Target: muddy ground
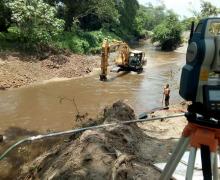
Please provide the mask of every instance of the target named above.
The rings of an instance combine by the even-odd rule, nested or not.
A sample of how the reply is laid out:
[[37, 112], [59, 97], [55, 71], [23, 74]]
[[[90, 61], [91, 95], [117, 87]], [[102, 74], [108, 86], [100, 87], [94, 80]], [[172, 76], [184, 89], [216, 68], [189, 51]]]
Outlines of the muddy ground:
[[0, 89], [13, 88], [28, 85], [32, 83], [36, 83], [41, 82], [55, 78], [71, 78], [83, 76], [92, 72], [93, 68], [99, 67], [100, 61], [100, 56], [89, 56], [73, 54], [63, 55], [65, 54], [51, 55], [45, 59], [41, 60], [31, 56], [26, 55], [16, 52], [9, 52], [11, 53], [4, 52], [0, 52]]
[[[53, 146], [50, 145], [44, 153], [41, 152], [36, 158], [27, 160], [23, 165], [17, 165], [14, 169], [14, 174], [13, 179], [43, 179], [51, 179], [55, 180], [60, 179], [83, 179], [99, 180], [114, 179], [112, 180], [137, 179], [141, 180], [144, 179], [158, 179], [161, 173], [153, 166], [154, 163], [166, 161], [176, 144], [186, 123], [185, 117], [179, 117], [181, 118], [159, 120], [151, 122], [137, 123], [122, 125], [116, 125], [103, 129], [86, 130], [82, 133], [66, 137], [65, 140], [61, 140]], [[132, 120], [137, 118], [133, 109], [122, 101], [119, 101], [108, 107], [106, 107], [98, 119], [94, 120], [84, 120], [87, 122], [80, 122], [86, 126], [97, 124], [102, 124]], [[150, 117], [159, 117], [184, 112], [185, 110], [185, 105], [179, 105], [166, 110], [161, 110], [150, 114]], [[42, 147], [47, 145], [49, 140], [41, 140], [35, 148], [38, 146]], [[17, 151], [17, 155], [24, 156], [21, 146], [21, 152]], [[3, 161], [0, 164], [7, 164], [7, 158]], [[32, 154], [29, 150], [29, 156]]]

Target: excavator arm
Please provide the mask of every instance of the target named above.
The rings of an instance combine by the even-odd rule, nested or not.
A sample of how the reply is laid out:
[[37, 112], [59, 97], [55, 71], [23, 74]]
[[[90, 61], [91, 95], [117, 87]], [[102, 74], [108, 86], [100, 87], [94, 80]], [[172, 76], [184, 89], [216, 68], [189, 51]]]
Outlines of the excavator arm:
[[106, 81], [107, 79], [107, 69], [108, 65], [109, 53], [113, 50], [118, 52], [117, 56], [115, 59], [115, 63], [117, 67], [126, 71], [130, 71], [130, 70], [138, 72], [142, 72], [143, 68], [142, 68], [144, 60], [144, 53], [141, 51], [135, 50], [131, 50], [126, 42], [114, 40], [110, 44], [107, 38], [103, 40], [102, 46], [101, 69], [100, 80], [102, 81]]
[[124, 65], [128, 63], [130, 49], [128, 45], [124, 42], [123, 41], [119, 41], [115, 40], [110, 43], [109, 43], [108, 39], [104, 39], [103, 44], [102, 42], [101, 61], [101, 69], [100, 80], [103, 81], [107, 80], [107, 74], [108, 60], [110, 51], [115, 50], [119, 51], [118, 52], [118, 55], [115, 60], [116, 65]]
[[106, 81], [107, 79], [107, 73], [108, 61], [109, 51], [110, 53], [110, 48], [109, 44], [108, 39], [104, 39], [103, 44], [102, 42], [101, 57], [101, 69], [100, 80], [102, 81]]

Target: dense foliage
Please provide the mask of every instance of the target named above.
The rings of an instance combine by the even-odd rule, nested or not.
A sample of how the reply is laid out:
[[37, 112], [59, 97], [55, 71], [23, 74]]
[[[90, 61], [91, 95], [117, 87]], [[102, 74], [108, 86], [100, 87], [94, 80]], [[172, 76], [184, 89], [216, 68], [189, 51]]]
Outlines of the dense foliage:
[[43, 0], [17, 0], [8, 3], [8, 7], [10, 8], [12, 12], [12, 16], [11, 18], [13, 22], [17, 25], [21, 39], [21, 40], [28, 41], [35, 41], [33, 42], [40, 41], [46, 42], [49, 41], [54, 36], [58, 34], [62, 29], [64, 23], [63, 20], [56, 18], [55, 15], [56, 11], [54, 7], [52, 7], [46, 3], [43, 2]]
[[220, 9], [219, 9], [215, 6], [210, 3], [211, 2], [202, 1], [201, 6], [201, 17], [203, 17], [216, 16], [220, 13]]
[[73, 25], [73, 23], [78, 21], [81, 28], [87, 30], [97, 30], [101, 28], [103, 24], [114, 24], [118, 22], [119, 15], [117, 10], [115, 6], [115, 1], [113, 0], [106, 1], [104, 0], [76, 0], [72, 1], [68, 0], [64, 0], [59, 2], [61, 3], [63, 8], [63, 13], [64, 11], [62, 18], [65, 19], [65, 30], [70, 31]]
[[104, 38], [108, 37], [114, 39], [119, 39], [119, 37], [114, 34], [107, 31], [106, 30], [92, 31], [83, 32], [82, 30], [79, 30], [75, 32], [65, 32], [56, 37], [56, 39], [54, 39], [54, 44], [58, 47], [64, 49], [69, 49], [73, 52], [82, 53], [84, 54], [89, 53], [99, 53], [101, 49], [101, 46], [100, 46]]
[[121, 35], [119, 36], [126, 38], [124, 39], [128, 39], [132, 38], [129, 36], [134, 35], [138, 35], [137, 28], [134, 24], [135, 23], [135, 19], [137, 12], [139, 8], [139, 4], [138, 4], [137, 0], [122, 0], [117, 2], [120, 2], [117, 6], [118, 11], [120, 15], [119, 22], [120, 20], [120, 24], [117, 31], [117, 29], [114, 30], [115, 33]]
[[179, 21], [177, 16], [174, 13], [170, 12], [170, 14], [165, 18], [163, 22], [155, 27], [153, 31], [153, 36], [152, 40], [155, 41], [159, 41], [161, 44], [161, 48], [164, 50], [170, 50], [174, 49], [181, 43], [181, 39], [182, 27], [180, 21]]
[[137, 12], [137, 16], [135, 18], [135, 26], [137, 31], [139, 35], [143, 36], [144, 35], [149, 36], [153, 33], [151, 32], [157, 25], [161, 24], [166, 17], [166, 9], [164, 5], [157, 6], [155, 7], [151, 4], [150, 3], [146, 6], [140, 6], [140, 7]]
[[[181, 41], [181, 37], [182, 27], [176, 14], [166, 9], [165, 5], [154, 6], [150, 3], [143, 6], [138, 4], [138, 0], [73, 0], [0, 0], [0, 38], [1, 42], [0, 47], [2, 49], [4, 45], [10, 46], [10, 41], [17, 45], [22, 46], [41, 44], [52, 46], [63, 49], [68, 49], [74, 52], [81, 53], [94, 53], [99, 51], [102, 40], [106, 37], [113, 39], [131, 40], [141, 38], [152, 38], [153, 41], [158, 41], [162, 45], [162, 49], [172, 49], [178, 46]], [[201, 18], [207, 16], [219, 14], [219, 9], [208, 2], [202, 1], [201, 6], [201, 13], [194, 12], [194, 17], [186, 19], [181, 22], [186, 31], [188, 30], [192, 19], [197, 21]]]
[[6, 1], [5, 0], [1, 0], [0, 3], [0, 32], [7, 32], [7, 30], [9, 27], [11, 23], [11, 14], [10, 7], [9, 9], [6, 5]]
[[198, 11], [193, 10], [191, 11], [193, 15], [193, 17], [187, 18], [185, 18], [182, 22], [183, 25], [185, 30], [190, 30], [192, 21], [193, 21], [197, 24], [200, 19], [210, 17], [215, 17], [219, 15], [220, 13], [220, 8], [217, 8], [217, 7], [213, 5], [209, 2], [202, 0], [201, 3], [201, 11], [198, 12]]

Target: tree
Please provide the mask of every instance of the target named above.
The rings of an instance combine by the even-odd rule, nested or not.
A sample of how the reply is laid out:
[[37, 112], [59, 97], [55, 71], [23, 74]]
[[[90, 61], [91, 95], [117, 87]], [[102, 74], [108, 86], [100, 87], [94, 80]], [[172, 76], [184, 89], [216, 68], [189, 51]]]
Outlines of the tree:
[[90, 30], [97, 30], [103, 27], [109, 29], [116, 24], [119, 24], [119, 14], [117, 9], [116, 8], [115, 0], [108, 0], [110, 1], [102, 0], [92, 0], [87, 7], [88, 9], [87, 14], [81, 15], [81, 17], [79, 19], [80, 23], [80, 27], [83, 29]]
[[183, 25], [185, 30], [190, 30], [192, 21], [194, 21], [196, 25], [202, 18], [212, 17], [213, 16], [218, 16], [220, 12], [220, 8], [217, 8], [217, 7], [213, 5], [209, 2], [202, 0], [201, 0], [200, 11], [190, 10], [193, 15], [193, 17], [192, 17], [187, 18], [186, 16], [182, 22]]
[[9, 4], [9, 8], [11, 9], [12, 13], [12, 20], [16, 23], [19, 28], [21, 37], [25, 40], [32, 41], [41, 41], [48, 42], [52, 37], [56, 35], [61, 31], [63, 30], [63, 26], [64, 22], [62, 20], [55, 18], [56, 11], [55, 8], [46, 3], [43, 2], [43, 0], [17, 0], [15, 1], [11, 1]]
[[184, 29], [184, 31], [190, 31], [191, 29], [192, 22], [194, 22], [196, 25], [198, 23], [198, 19], [195, 17], [188, 17], [190, 18], [185, 17], [184, 20], [181, 21], [182, 25]]
[[181, 39], [182, 27], [178, 19], [177, 15], [172, 12], [169, 12], [169, 14], [163, 22], [154, 28], [153, 33], [154, 33], [153, 36], [152, 40], [153, 42], [158, 41], [160, 42], [162, 50], [171, 50], [175, 48], [181, 43]]
[[167, 13], [166, 10], [165, 6], [163, 5], [158, 6], [154, 7], [150, 2], [147, 6], [140, 6], [140, 7], [137, 12], [137, 14], [135, 18], [135, 26], [140, 34], [143, 34], [147, 32], [151, 31], [165, 19]]
[[119, 4], [118, 2], [117, 8], [119, 12], [120, 16], [119, 20], [120, 22], [120, 27], [118, 28], [121, 32], [125, 34], [129, 33], [131, 34], [135, 34], [137, 33], [135, 25], [135, 18], [137, 14], [137, 12], [139, 8], [139, 4], [137, 0], [121, 0]]
[[64, 16], [65, 22], [65, 30], [70, 31], [74, 21], [79, 21], [81, 28], [91, 30], [96, 29], [97, 24], [99, 28], [105, 23], [111, 24], [118, 23], [119, 14], [118, 13], [116, 6], [115, 0], [108, 0], [110, 1], [102, 0], [76, 0], [72, 1], [68, 0], [63, 0], [63, 1], [65, 5], [65, 18]]
[[192, 9], [190, 10], [193, 15], [193, 19], [194, 17], [197, 22], [200, 20], [200, 19], [209, 17], [214, 16], [218, 16], [220, 13], [220, 8], [218, 8], [211, 3], [204, 0], [199, 1], [201, 2], [200, 7], [201, 10], [199, 11], [192, 10]]
[[7, 32], [7, 30], [9, 27], [11, 23], [11, 13], [10, 9], [6, 6], [6, 2], [5, 0], [1, 0], [0, 3], [0, 32]]
[[201, 2], [201, 17], [202, 17], [217, 16], [219, 13], [220, 12], [218, 8], [210, 3], [211, 2], [207, 2], [203, 0]]

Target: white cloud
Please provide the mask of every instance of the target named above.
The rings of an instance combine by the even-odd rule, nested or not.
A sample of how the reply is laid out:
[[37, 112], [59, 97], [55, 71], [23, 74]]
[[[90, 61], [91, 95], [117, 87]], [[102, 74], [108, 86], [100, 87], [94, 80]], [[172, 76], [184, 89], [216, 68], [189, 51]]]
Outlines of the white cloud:
[[[158, 5], [161, 1], [163, 1], [167, 8], [172, 10], [181, 16], [190, 16], [192, 15], [189, 9], [199, 11], [200, 9], [200, 0], [138, 0], [140, 4], [146, 5], [146, 4], [150, 2], [154, 5]], [[220, 8], [220, 0], [205, 0], [210, 2], [212, 2], [211, 3], [219, 8]]]

